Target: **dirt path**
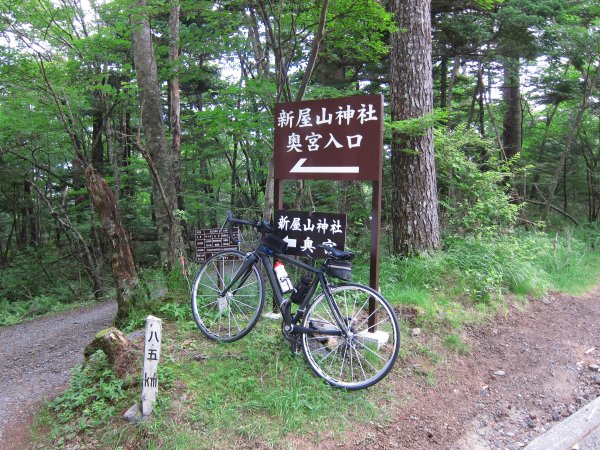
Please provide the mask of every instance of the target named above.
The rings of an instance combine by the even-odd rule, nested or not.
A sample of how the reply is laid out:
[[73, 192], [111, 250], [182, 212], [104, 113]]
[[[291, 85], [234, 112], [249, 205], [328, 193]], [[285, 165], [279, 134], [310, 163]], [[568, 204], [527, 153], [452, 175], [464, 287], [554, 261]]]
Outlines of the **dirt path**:
[[[389, 421], [384, 425], [366, 427], [353, 431], [342, 444], [330, 442], [327, 448], [420, 449], [484, 450], [489, 449], [521, 449], [534, 438], [600, 395], [600, 286], [592, 292], [580, 297], [558, 294], [550, 295], [543, 301], [531, 301], [525, 312], [512, 307], [509, 314], [487, 325], [468, 328], [462, 336], [471, 350], [467, 356], [451, 357], [447, 361], [433, 363], [430, 355], [416, 354], [401, 362], [392, 377], [395, 381], [395, 396], [401, 403], [394, 408]], [[431, 345], [431, 337], [424, 333], [412, 339], [422, 342], [424, 348]]]
[[82, 362], [84, 348], [97, 331], [110, 325], [116, 312], [116, 302], [107, 302], [95, 306], [34, 320], [21, 324], [0, 329], [0, 439], [2, 450], [25, 449], [29, 436], [28, 428], [36, 408], [42, 400], [52, 397], [62, 391], [68, 383], [71, 369]]

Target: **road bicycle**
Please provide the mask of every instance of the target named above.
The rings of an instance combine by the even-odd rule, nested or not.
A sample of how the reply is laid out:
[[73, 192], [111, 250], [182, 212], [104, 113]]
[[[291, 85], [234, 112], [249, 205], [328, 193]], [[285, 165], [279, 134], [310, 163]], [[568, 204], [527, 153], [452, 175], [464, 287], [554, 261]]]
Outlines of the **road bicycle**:
[[[276, 235], [273, 227], [267, 221], [251, 221], [234, 218], [229, 211], [223, 228], [227, 227], [231, 240], [237, 244], [232, 231], [233, 227], [252, 227], [260, 241], [253, 252], [246, 253], [236, 250], [226, 250], [212, 256], [200, 268], [192, 288], [191, 303], [194, 320], [203, 334], [212, 340], [228, 342], [237, 340], [248, 334], [259, 320], [265, 301], [264, 273], [271, 286], [275, 304], [281, 313], [283, 335], [289, 341], [294, 352], [302, 351], [311, 369], [332, 386], [351, 390], [366, 388], [382, 380], [391, 369], [398, 355], [400, 340], [399, 324], [393, 308], [381, 294], [367, 286], [349, 282], [353, 253], [321, 245], [327, 257], [318, 268], [286, 254], [287, 242]], [[287, 279], [279, 279], [273, 262], [295, 267], [305, 272], [295, 288], [286, 294], [280, 285], [288, 283]], [[329, 282], [331, 278], [346, 280], [339, 284]]]

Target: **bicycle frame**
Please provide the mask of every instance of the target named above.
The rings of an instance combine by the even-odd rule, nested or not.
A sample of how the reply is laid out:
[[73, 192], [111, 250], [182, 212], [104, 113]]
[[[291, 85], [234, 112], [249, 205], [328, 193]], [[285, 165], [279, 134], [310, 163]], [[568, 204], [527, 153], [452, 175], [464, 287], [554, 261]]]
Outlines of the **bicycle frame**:
[[[347, 326], [342, 317], [341, 313], [330, 292], [328, 283], [324, 273], [320, 268], [316, 268], [283, 254], [273, 252], [262, 246], [260, 248], [248, 254], [247, 259], [234, 276], [229, 285], [224, 288], [219, 296], [224, 296], [228, 291], [234, 288], [239, 281], [240, 287], [250, 273], [252, 266], [260, 262], [263, 266], [274, 295], [275, 302], [282, 314], [286, 331], [293, 333], [313, 333], [312, 329], [299, 326], [298, 324], [301, 320], [319, 285], [321, 285], [326, 299], [340, 330], [319, 330], [319, 334], [337, 336], [347, 335]], [[291, 300], [284, 298], [273, 268], [272, 258], [285, 262], [315, 274], [307, 293], [294, 316], [287, 306]]]

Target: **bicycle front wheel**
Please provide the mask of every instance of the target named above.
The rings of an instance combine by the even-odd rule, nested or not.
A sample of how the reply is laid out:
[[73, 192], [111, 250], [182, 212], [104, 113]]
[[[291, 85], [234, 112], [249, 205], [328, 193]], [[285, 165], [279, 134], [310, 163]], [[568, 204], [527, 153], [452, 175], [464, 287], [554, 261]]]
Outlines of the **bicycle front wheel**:
[[348, 329], [347, 335], [333, 336], [322, 332], [341, 331], [334, 317], [324, 293], [320, 294], [308, 309], [303, 322], [304, 327], [313, 329], [314, 333], [304, 333], [302, 339], [304, 354], [311, 369], [330, 384], [337, 387], [353, 390], [369, 387], [382, 380], [391, 369], [397, 357], [400, 341], [400, 333], [398, 321], [392, 308], [384, 297], [367, 286], [349, 283], [331, 287], [330, 291]]
[[227, 292], [223, 293], [248, 257], [242, 252], [232, 250], [219, 253], [208, 259], [200, 269], [192, 288], [191, 299], [191, 306], [194, 319], [201, 332], [213, 340], [229, 342], [242, 338], [253, 328], [260, 316], [264, 303], [264, 282], [256, 265], [252, 265]]

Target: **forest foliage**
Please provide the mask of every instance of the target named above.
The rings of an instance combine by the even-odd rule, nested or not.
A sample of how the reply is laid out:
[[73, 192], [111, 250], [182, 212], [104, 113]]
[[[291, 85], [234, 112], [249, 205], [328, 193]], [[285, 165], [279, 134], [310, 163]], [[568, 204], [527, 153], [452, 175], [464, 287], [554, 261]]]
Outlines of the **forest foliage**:
[[[273, 109], [275, 102], [365, 94], [382, 94], [390, 102], [390, 35], [400, 32], [386, 1], [356, 0], [313, 2], [257, 0], [159, 1], [0, 0], [0, 303], [5, 323], [52, 310], [58, 303], [105, 298], [114, 292], [114, 241], [119, 235], [106, 236], [106, 219], [91, 196], [88, 166], [106, 182], [115, 200], [114, 210], [126, 233], [120, 238], [133, 248], [137, 270], [149, 267], [179, 268], [181, 257], [192, 259], [194, 229], [220, 225], [228, 209], [247, 217], [260, 217], [269, 201], [270, 163], [273, 150]], [[498, 0], [453, 2], [437, 0], [431, 2], [433, 99], [432, 114], [399, 122], [386, 116], [382, 224], [385, 235], [398, 219], [393, 212], [392, 142], [396, 135], [418, 135], [433, 126], [440, 220], [445, 252], [453, 253], [518, 235], [525, 229], [548, 229], [566, 223], [597, 231], [600, 209], [600, 110], [598, 81], [600, 66], [600, 6], [594, 0]], [[348, 246], [367, 253], [371, 186], [360, 182], [286, 181], [284, 203], [286, 208], [344, 212], [349, 216]], [[132, 41], [142, 19], [147, 18], [153, 46], [166, 148], [154, 151], [142, 121], [140, 62], [136, 68]], [[181, 238], [173, 253], [164, 252], [164, 223]], [[384, 256], [394, 253], [392, 242], [384, 238]], [[407, 264], [391, 255], [398, 271]], [[314, 62], [315, 38], [322, 31]], [[159, 151], [163, 151], [167, 162], [158, 164]], [[128, 286], [116, 284], [125, 296]]]

